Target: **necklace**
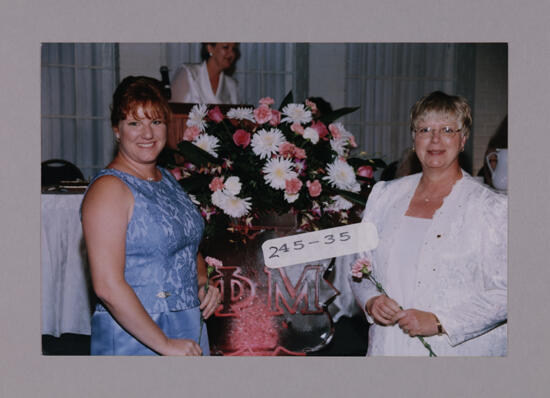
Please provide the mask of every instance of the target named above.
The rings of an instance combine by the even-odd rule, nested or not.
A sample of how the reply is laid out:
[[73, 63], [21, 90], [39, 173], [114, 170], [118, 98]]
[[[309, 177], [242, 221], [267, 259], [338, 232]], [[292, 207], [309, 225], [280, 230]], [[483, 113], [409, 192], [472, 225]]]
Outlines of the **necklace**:
[[452, 187], [455, 183], [460, 177], [460, 175], [458, 175], [456, 179], [453, 180], [451, 184], [444, 189], [445, 194], [434, 195], [430, 197], [429, 195], [423, 196], [425, 197], [421, 199], [426, 203], [430, 203], [428, 202], [439, 200], [445, 197], [449, 194], [452, 189]]
[[148, 177], [143, 174], [140, 172], [135, 168], [131, 166], [129, 166], [129, 167], [138, 178], [145, 180], [149, 182], [152, 182], [156, 180], [157, 169], [154, 170], [155, 177]]

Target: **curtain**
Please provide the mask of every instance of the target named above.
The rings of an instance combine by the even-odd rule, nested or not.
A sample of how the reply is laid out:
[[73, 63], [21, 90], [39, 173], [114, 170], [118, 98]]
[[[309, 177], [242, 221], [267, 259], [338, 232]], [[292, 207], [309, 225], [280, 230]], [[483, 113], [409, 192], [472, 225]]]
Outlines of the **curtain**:
[[456, 69], [456, 44], [395, 43], [359, 44], [346, 44], [346, 106], [360, 106], [359, 110], [350, 114], [344, 119], [347, 128], [357, 136], [360, 149], [371, 156], [381, 157], [389, 162], [400, 159], [404, 150], [411, 145], [409, 126], [409, 112], [411, 107], [421, 96], [436, 90], [440, 90], [450, 94], [454, 94], [457, 76]]
[[102, 44], [87, 43], [83, 44], [65, 43], [43, 43], [41, 49], [41, 119], [42, 161], [54, 158], [63, 159], [73, 163], [80, 168], [86, 178], [90, 178], [112, 159], [114, 145], [113, 136], [109, 120], [109, 107], [117, 79], [116, 44]]

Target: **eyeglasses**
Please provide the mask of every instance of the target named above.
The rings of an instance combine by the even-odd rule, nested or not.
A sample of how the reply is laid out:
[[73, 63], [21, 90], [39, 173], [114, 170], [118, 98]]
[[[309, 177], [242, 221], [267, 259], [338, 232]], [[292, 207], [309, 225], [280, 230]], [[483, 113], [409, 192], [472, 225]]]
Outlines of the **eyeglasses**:
[[424, 127], [413, 130], [415, 131], [413, 132], [421, 138], [426, 138], [435, 134], [435, 131], [439, 131], [440, 137], [445, 137], [450, 138], [454, 136], [462, 130], [460, 129], [454, 129], [448, 126], [444, 126], [439, 129], [428, 127]]

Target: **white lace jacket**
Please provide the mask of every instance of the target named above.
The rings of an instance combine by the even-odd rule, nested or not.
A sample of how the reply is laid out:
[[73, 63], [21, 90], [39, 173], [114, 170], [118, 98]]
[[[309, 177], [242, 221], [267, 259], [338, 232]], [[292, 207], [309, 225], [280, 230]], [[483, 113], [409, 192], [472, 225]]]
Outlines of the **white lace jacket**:
[[[457, 181], [451, 192], [434, 215], [418, 258], [418, 266], [411, 308], [436, 313], [448, 335], [426, 337], [436, 355], [479, 356], [506, 356], [507, 333], [507, 198], [482, 185], [463, 170], [463, 178]], [[386, 271], [390, 250], [400, 242], [394, 242], [394, 237], [422, 175], [416, 174], [389, 182], [379, 182], [374, 186], [367, 203], [363, 220], [373, 222], [377, 227], [380, 239], [378, 249], [365, 254], [372, 260], [374, 276], [383, 286], [387, 285]], [[369, 327], [369, 345], [367, 355], [426, 355], [427, 351], [416, 338], [411, 338], [401, 332], [401, 336], [407, 339], [405, 352], [392, 352], [390, 328], [395, 334], [397, 326], [387, 327], [374, 324]], [[359, 282], [350, 279], [352, 290], [362, 309], [368, 299], [379, 294], [374, 285], [366, 279]], [[367, 315], [368, 322], [373, 323], [372, 318]]]

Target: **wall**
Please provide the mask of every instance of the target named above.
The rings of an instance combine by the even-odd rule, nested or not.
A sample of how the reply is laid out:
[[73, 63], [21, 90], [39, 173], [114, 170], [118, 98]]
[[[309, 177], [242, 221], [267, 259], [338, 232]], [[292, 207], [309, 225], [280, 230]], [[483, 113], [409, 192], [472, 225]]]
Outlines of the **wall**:
[[475, 106], [473, 111], [474, 115], [473, 150], [473, 169], [475, 174], [483, 166], [485, 153], [488, 141], [508, 111], [508, 53], [506, 44], [494, 45], [496, 44], [477, 44], [476, 50]]

